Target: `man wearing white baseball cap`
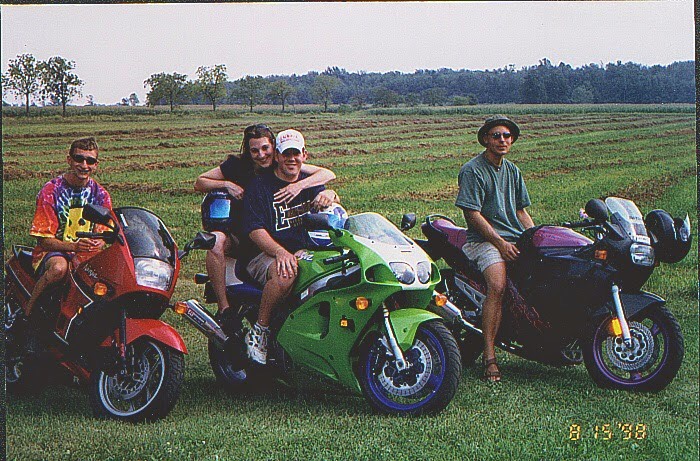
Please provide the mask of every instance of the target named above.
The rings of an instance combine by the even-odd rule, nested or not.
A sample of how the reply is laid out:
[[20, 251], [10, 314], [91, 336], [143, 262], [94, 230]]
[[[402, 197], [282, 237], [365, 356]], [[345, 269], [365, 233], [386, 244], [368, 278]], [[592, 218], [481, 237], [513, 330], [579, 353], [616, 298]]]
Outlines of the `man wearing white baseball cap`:
[[272, 313], [276, 306], [289, 295], [296, 279], [298, 268], [297, 260], [311, 244], [309, 235], [301, 225], [301, 217], [312, 210], [326, 207], [338, 200], [337, 193], [320, 186], [303, 189], [289, 201], [274, 197], [276, 192], [307, 177], [301, 170], [307, 155], [303, 135], [295, 130], [285, 130], [277, 134], [274, 169], [254, 178], [246, 189], [243, 200], [244, 208], [243, 223], [244, 231], [262, 252], [248, 264], [247, 271], [259, 284], [264, 285], [257, 322], [246, 335], [248, 355], [255, 362], [265, 365], [267, 356], [267, 341]]

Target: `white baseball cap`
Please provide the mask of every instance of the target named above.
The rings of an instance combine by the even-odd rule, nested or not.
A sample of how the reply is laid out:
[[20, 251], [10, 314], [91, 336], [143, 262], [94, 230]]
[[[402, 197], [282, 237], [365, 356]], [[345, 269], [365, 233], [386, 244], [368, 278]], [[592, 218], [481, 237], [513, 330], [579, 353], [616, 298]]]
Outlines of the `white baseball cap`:
[[296, 149], [300, 152], [304, 151], [305, 145], [304, 138], [301, 133], [297, 131], [292, 129], [288, 129], [278, 133], [276, 140], [276, 144], [278, 152], [282, 153], [286, 150], [292, 148]]

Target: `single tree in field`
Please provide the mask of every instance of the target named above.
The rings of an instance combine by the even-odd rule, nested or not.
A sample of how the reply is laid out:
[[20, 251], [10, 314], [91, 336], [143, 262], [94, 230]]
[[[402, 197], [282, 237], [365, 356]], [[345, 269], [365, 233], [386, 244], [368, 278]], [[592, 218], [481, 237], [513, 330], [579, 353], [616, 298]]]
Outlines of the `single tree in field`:
[[29, 113], [30, 101], [40, 89], [40, 72], [39, 65], [33, 55], [29, 54], [23, 54], [9, 61], [8, 71], [2, 77], [3, 95], [6, 90], [13, 92], [19, 97], [24, 97], [27, 116]]
[[253, 76], [246, 76], [236, 82], [237, 86], [235, 93], [238, 98], [244, 101], [250, 107], [250, 111], [253, 112], [253, 107], [263, 101], [267, 84], [263, 77], [259, 76], [251, 77]]
[[336, 89], [342, 84], [341, 80], [336, 77], [323, 74], [321, 74], [316, 77], [311, 89], [312, 94], [316, 102], [324, 104], [324, 111], [328, 111], [328, 103], [332, 101], [332, 97]]
[[147, 104], [152, 107], [163, 101], [170, 106], [171, 113], [174, 108], [182, 99], [186, 95], [187, 79], [187, 75], [175, 73], [170, 74], [162, 73], [158, 74], [152, 74], [148, 79], [144, 81], [144, 88], [150, 87], [150, 91], [147, 94]]
[[217, 102], [226, 98], [227, 94], [225, 84], [228, 78], [226, 71], [226, 66], [220, 63], [212, 68], [201, 66], [196, 70], [197, 78], [195, 82], [198, 90], [203, 94], [205, 98], [211, 102], [214, 111], [216, 110]]
[[281, 104], [283, 113], [285, 110], [285, 104], [288, 99], [297, 92], [297, 89], [284, 80], [277, 80], [270, 84], [269, 96], [274, 100], [279, 101]]
[[138, 105], [140, 101], [136, 93], [131, 93], [128, 99], [128, 102], [131, 107]]
[[62, 107], [62, 115], [65, 116], [66, 106], [69, 101], [75, 96], [80, 95], [80, 89], [84, 82], [75, 74], [71, 72], [75, 67], [75, 62], [67, 60], [59, 56], [55, 56], [44, 62], [39, 63], [39, 67], [41, 72], [42, 93], [50, 99], [54, 103], [60, 103]]

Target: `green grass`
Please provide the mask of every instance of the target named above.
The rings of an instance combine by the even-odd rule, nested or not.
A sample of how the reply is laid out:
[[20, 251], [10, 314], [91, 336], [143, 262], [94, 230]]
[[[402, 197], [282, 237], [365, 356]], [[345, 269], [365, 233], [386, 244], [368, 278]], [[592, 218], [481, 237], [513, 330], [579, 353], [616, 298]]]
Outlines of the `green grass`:
[[[172, 115], [161, 111], [77, 111], [73, 116], [3, 117], [3, 163], [4, 256], [9, 257], [11, 243], [33, 243], [28, 236], [36, 194], [43, 183], [64, 169], [66, 148], [74, 137], [96, 134], [102, 150], [98, 180], [110, 189], [115, 205], [142, 205], [160, 214], [181, 246], [199, 229], [201, 196], [191, 189], [196, 176], [214, 166], [239, 147], [242, 128], [263, 121], [278, 130], [293, 126], [305, 134], [313, 163], [334, 169], [338, 177], [333, 185], [350, 212], [377, 211], [397, 223], [404, 212], [447, 214], [461, 223], [463, 218], [454, 206], [457, 173], [462, 164], [481, 150], [474, 136], [485, 115], [496, 111], [514, 116], [524, 130], [510, 156], [525, 174], [533, 204], [530, 211], [537, 224], [573, 220], [589, 198], [616, 195], [635, 199], [643, 213], [662, 207], [677, 216], [689, 212], [697, 241], [697, 185], [692, 106], [605, 106], [502, 106], [364, 111], [344, 115], [315, 113], [281, 114], [272, 111], [252, 115], [240, 110], [185, 110]], [[150, 424], [132, 425], [92, 419], [86, 394], [76, 387], [54, 384], [36, 398], [7, 396], [7, 459], [115, 460], [364, 459], [371, 460], [558, 459], [698, 459], [698, 255], [696, 242], [688, 258], [677, 264], [660, 266], [644, 288], [663, 296], [681, 324], [687, 353], [678, 376], [665, 391], [654, 394], [638, 394], [598, 389], [582, 367], [556, 369], [499, 353], [505, 382], [495, 387], [480, 383], [477, 369], [465, 369], [456, 397], [441, 415], [414, 419], [377, 416], [360, 396], [299, 371], [291, 375], [291, 387], [275, 385], [264, 391], [231, 397], [218, 388], [208, 364], [204, 338], [181, 319], [169, 312], [163, 317], [182, 334], [189, 348], [184, 388], [177, 406], [165, 420]], [[195, 252], [184, 263], [175, 298], [201, 297], [200, 289], [192, 282], [193, 273], [204, 270], [203, 252]], [[646, 438], [624, 440], [625, 434], [617, 424], [647, 425]], [[580, 441], [569, 440], [571, 424], [581, 425]], [[609, 423], [613, 439], [606, 440], [602, 427]], [[408, 235], [419, 238], [420, 231], [413, 228]]]

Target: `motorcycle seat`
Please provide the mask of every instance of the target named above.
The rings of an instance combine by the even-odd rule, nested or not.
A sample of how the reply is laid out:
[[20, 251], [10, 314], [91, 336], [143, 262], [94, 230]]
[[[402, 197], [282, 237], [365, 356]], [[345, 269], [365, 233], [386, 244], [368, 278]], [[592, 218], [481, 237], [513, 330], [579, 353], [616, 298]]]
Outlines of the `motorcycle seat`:
[[463, 246], [467, 241], [466, 228], [460, 227], [445, 219], [438, 219], [432, 222], [432, 226], [437, 230], [443, 233], [447, 239], [448, 243], [457, 248], [461, 251]]

